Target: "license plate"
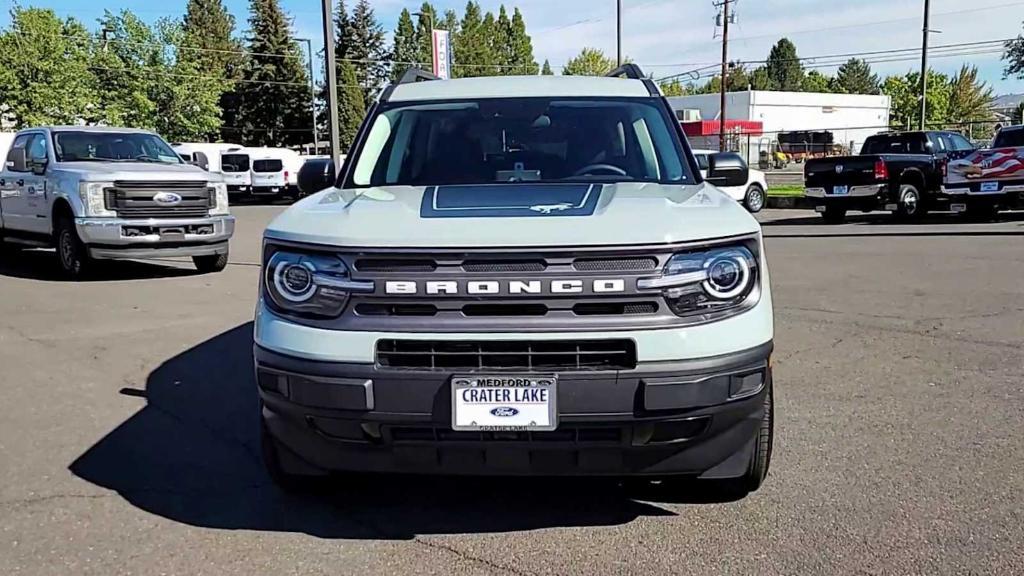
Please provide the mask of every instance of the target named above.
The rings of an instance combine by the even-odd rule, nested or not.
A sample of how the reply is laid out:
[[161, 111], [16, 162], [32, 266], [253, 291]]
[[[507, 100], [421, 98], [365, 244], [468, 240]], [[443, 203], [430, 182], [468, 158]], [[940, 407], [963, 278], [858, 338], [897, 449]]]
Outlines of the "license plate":
[[271, 190], [271, 192], [279, 192], [280, 188], [278, 187], [272, 187]]
[[960, 203], [955, 203], [950, 205], [951, 211], [955, 213], [961, 213], [967, 211], [967, 205]]
[[981, 192], [999, 192], [999, 182], [985, 182], [981, 184]]
[[474, 375], [470, 376], [453, 376], [452, 381], [452, 426], [454, 430], [513, 431], [527, 430], [546, 431], [556, 430], [557, 424], [557, 376]]
[[819, 213], [824, 213], [826, 210], [826, 206], [815, 206], [815, 211]]
[[847, 195], [849, 192], [849, 186], [833, 186], [833, 195], [839, 196], [843, 195]]

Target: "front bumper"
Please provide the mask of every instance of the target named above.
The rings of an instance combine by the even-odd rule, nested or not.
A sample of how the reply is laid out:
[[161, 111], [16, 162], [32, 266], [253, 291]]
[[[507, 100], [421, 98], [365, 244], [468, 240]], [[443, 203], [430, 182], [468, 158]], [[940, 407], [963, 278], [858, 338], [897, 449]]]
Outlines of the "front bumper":
[[691, 475], [709, 478], [739, 477], [747, 471], [771, 382], [771, 340], [753, 348], [715, 357], [681, 361], [641, 363], [635, 370], [594, 372], [572, 371], [558, 374], [559, 427], [554, 432], [454, 432], [451, 427], [451, 373], [445, 371], [389, 369], [370, 364], [312, 361], [255, 347], [257, 379], [266, 429], [288, 453], [297, 470], [519, 475]]
[[235, 217], [228, 215], [201, 218], [157, 219], [75, 218], [78, 236], [88, 248], [91, 256], [95, 258], [136, 258], [170, 256], [195, 256], [217, 254], [227, 252], [229, 240], [234, 233]]

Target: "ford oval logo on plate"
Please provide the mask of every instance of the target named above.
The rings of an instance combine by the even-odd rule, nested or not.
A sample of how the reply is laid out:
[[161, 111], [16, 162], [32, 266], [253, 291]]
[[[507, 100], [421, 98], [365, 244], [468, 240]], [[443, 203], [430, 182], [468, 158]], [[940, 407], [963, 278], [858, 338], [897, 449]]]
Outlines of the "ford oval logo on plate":
[[173, 206], [178, 204], [182, 201], [182, 197], [176, 193], [166, 192], [161, 192], [154, 195], [152, 199], [158, 204], [165, 206]]
[[500, 417], [511, 417], [515, 416], [519, 414], [519, 410], [515, 408], [505, 406], [507, 407], [498, 407], [489, 411], [493, 416]]

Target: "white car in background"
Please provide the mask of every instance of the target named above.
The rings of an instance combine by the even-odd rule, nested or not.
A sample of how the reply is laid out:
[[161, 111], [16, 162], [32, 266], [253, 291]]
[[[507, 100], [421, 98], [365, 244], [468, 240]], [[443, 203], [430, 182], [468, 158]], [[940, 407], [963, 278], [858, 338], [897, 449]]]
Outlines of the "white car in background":
[[[728, 187], [720, 186], [718, 188], [732, 198], [745, 206], [749, 212], [754, 213], [760, 212], [766, 204], [766, 191], [768, 190], [765, 172], [750, 168], [748, 181], [744, 185]], [[706, 177], [708, 168], [708, 159], [710, 155], [717, 154], [717, 151], [710, 150], [694, 149], [693, 151], [699, 166], [702, 176]]]

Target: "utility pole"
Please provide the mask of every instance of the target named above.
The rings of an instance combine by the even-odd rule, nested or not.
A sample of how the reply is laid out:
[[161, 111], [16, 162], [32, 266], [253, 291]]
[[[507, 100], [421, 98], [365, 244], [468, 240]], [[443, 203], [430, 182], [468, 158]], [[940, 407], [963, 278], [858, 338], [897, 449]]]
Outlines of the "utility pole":
[[313, 124], [312, 123], [313, 143], [313, 155], [318, 154], [319, 141], [319, 137], [317, 125], [316, 110], [316, 95], [312, 43], [311, 39], [305, 38], [298, 38], [297, 40], [306, 44], [307, 49], [309, 73], [311, 86], [311, 98], [310, 102]]
[[623, 62], [622, 49], [622, 0], [617, 0], [617, 66], [621, 66]]
[[924, 18], [922, 48], [921, 81], [920, 85], [921, 113], [919, 128], [922, 131], [926, 129], [927, 97], [928, 75], [928, 56], [930, 28], [930, 0], [924, 0]]
[[334, 22], [332, 14], [331, 0], [322, 0], [323, 26], [327, 88], [328, 127], [330, 134], [330, 152], [336, 175], [340, 166], [340, 140], [338, 114], [337, 76], [334, 34], [333, 28]]
[[726, 114], [727, 106], [726, 89], [728, 74], [728, 35], [730, 19], [729, 5], [732, 0], [721, 0], [720, 5], [722, 9], [722, 24], [723, 28], [722, 39], [721, 84], [720, 89], [720, 117], [719, 144], [720, 152], [725, 152], [727, 147], [726, 138]]

